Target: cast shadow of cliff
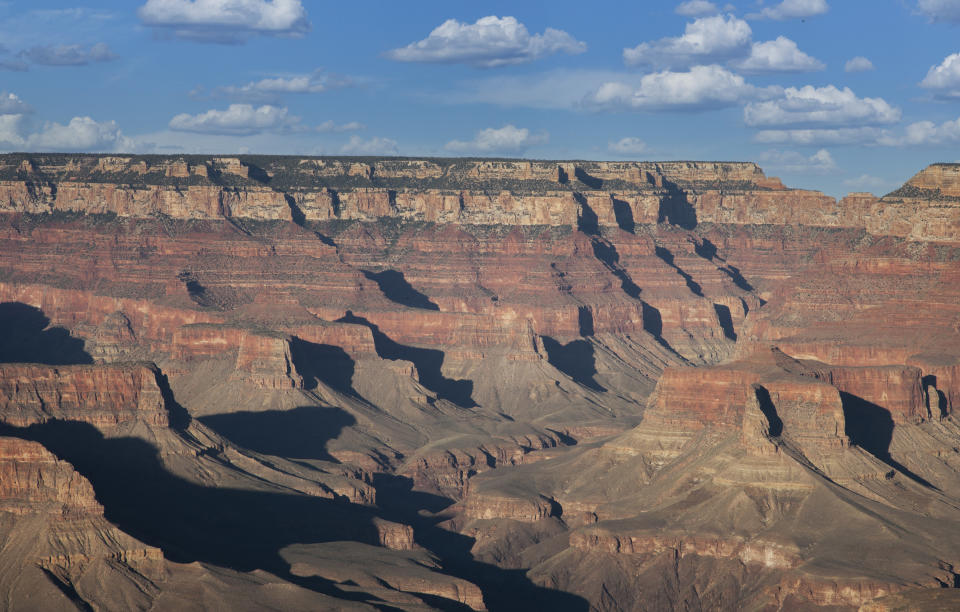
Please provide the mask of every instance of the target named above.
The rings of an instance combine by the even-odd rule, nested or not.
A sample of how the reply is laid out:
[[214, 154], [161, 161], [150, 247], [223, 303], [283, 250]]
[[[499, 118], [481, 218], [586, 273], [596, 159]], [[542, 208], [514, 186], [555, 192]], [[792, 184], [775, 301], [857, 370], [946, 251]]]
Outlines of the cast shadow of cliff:
[[666, 193], [661, 199], [658, 214], [658, 223], [665, 222], [690, 230], [696, 227], [698, 221], [695, 209], [688, 199], [687, 193], [676, 184], [665, 179], [663, 183]]
[[50, 320], [39, 308], [18, 302], [0, 302], [0, 363], [40, 363], [50, 365], [65, 365], [90, 364], [94, 362], [90, 354], [86, 352], [84, 340], [71, 336], [67, 329], [60, 327], [49, 327]]
[[724, 258], [719, 256], [718, 248], [708, 239], [704, 237], [699, 242], [694, 242], [694, 249], [697, 255], [713, 263], [717, 264], [717, 268], [729, 277], [732, 282], [739, 288], [745, 291], [750, 292], [754, 291], [754, 287], [747, 281], [738, 268], [730, 264]]
[[571, 378], [580, 385], [599, 392], [607, 392], [606, 388], [597, 383], [594, 377], [597, 373], [594, 351], [594, 346], [586, 340], [575, 340], [563, 345], [549, 336], [540, 336], [547, 354], [547, 360], [551, 365]]
[[736, 333], [730, 308], [726, 305], [714, 303], [713, 306], [719, 324], [726, 338], [732, 341], [736, 342], [738, 337]]
[[25, 428], [0, 424], [0, 434], [39, 442], [60, 459], [67, 461], [92, 484], [98, 501], [103, 505], [105, 518], [125, 532], [150, 545], [160, 548], [167, 559], [180, 563], [204, 562], [244, 572], [260, 569], [321, 593], [347, 599], [370, 599], [367, 594], [342, 592], [332, 581], [322, 578], [304, 578], [291, 575], [288, 563], [279, 556], [280, 549], [294, 543], [316, 543], [345, 540], [376, 544], [379, 538], [373, 522], [374, 510], [339, 499], [334, 500], [302, 495], [201, 486], [172, 474], [163, 465], [154, 446], [139, 438], [106, 438], [91, 424], [72, 421], [51, 421]]
[[366, 278], [376, 283], [385, 297], [397, 304], [419, 309], [439, 311], [439, 306], [431, 301], [428, 296], [416, 290], [404, 277], [403, 272], [389, 269], [378, 273], [366, 270], [361, 270]]
[[293, 336], [290, 343], [291, 358], [296, 371], [304, 380], [304, 389], [309, 390], [316, 389], [320, 382], [341, 393], [362, 401], [366, 401], [353, 386], [353, 378], [356, 367], [354, 359], [339, 346], [314, 343]]
[[675, 262], [675, 257], [671, 251], [664, 247], [655, 246], [655, 254], [670, 267], [680, 276], [684, 279], [686, 285], [693, 294], [699, 297], [704, 297], [701, 286], [693, 279], [691, 275], [679, 267]]
[[629, 273], [624, 269], [620, 263], [620, 256], [614, 244], [606, 240], [595, 237], [592, 240], [592, 248], [595, 258], [601, 262], [620, 282], [622, 290], [629, 296], [635, 299], [640, 299], [641, 289], [633, 280]]
[[636, 226], [632, 210], [628, 202], [613, 197], [612, 201], [614, 214], [618, 226], [623, 230], [630, 233], [635, 233]]
[[[373, 521], [377, 517], [414, 526], [415, 541], [440, 559], [444, 573], [473, 582], [481, 588], [488, 610], [530, 610], [542, 604], [553, 610], [588, 610], [587, 602], [578, 596], [533, 585], [522, 570], [506, 570], [475, 560], [471, 552], [474, 539], [439, 527], [442, 518], [431, 513], [444, 510], [452, 500], [414, 490], [408, 478], [378, 474], [375, 480], [379, 508], [356, 505], [341, 498], [334, 500], [305, 495], [200, 486], [170, 473], [163, 465], [154, 446], [139, 438], [106, 438], [91, 424], [72, 421], [52, 421], [23, 428], [0, 423], [0, 434], [38, 442], [63, 461], [67, 461], [91, 483], [107, 520], [144, 543], [161, 549], [166, 559], [180, 563], [201, 562], [245, 572], [262, 570], [307, 589], [344, 600], [363, 601], [383, 610], [394, 609], [368, 593], [342, 590], [335, 581], [318, 576], [296, 576], [279, 552], [293, 543], [319, 543], [348, 540], [377, 545], [379, 538]], [[455, 601], [427, 596], [420, 598], [440, 609], [461, 609]]]
[[472, 397], [473, 381], [447, 378], [442, 373], [442, 367], [445, 357], [444, 352], [436, 349], [426, 349], [399, 344], [391, 339], [375, 325], [364, 318], [356, 316], [349, 310], [344, 316], [336, 321], [367, 326], [372, 331], [376, 353], [380, 358], [391, 360], [403, 360], [412, 362], [416, 368], [420, 384], [437, 394], [437, 396], [464, 408], [472, 408], [478, 406]]
[[535, 585], [521, 569], [505, 569], [475, 560], [471, 551], [475, 543], [475, 539], [444, 528], [440, 524], [449, 517], [443, 513], [454, 502], [448, 498], [414, 489], [412, 479], [403, 476], [376, 474], [373, 481], [377, 496], [377, 503], [385, 519], [414, 526], [414, 541], [441, 559], [445, 572], [477, 584], [481, 589], [487, 609], [492, 612], [507, 611], [554, 610], [560, 612], [586, 612], [589, 608], [588, 601], [576, 595]]
[[840, 396], [845, 418], [845, 433], [849, 438], [851, 443], [858, 446], [886, 464], [918, 483], [926, 487], [936, 489], [931, 483], [895, 460], [890, 453], [890, 446], [893, 436], [895, 425], [889, 410], [852, 394], [841, 391]]
[[258, 412], [238, 412], [205, 416], [197, 418], [204, 424], [238, 445], [259, 453], [295, 459], [309, 459], [339, 462], [326, 451], [328, 441], [337, 438], [343, 429], [357, 423], [353, 416], [339, 408], [330, 407], [304, 406], [289, 410], [273, 410]]

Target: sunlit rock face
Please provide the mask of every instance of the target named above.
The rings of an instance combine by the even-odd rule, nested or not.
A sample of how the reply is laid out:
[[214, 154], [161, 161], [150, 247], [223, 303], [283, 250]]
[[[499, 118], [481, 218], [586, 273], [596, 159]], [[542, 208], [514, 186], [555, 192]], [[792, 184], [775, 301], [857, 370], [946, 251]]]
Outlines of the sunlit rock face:
[[814, 191], [790, 189], [752, 163], [163, 156], [0, 155], [0, 568], [0, 593], [22, 609], [179, 608], [203, 595], [212, 607], [460, 609], [870, 609], [943, 601], [930, 589], [956, 586], [960, 527], [960, 429], [953, 418], [960, 401], [960, 194], [957, 164], [933, 164], [890, 195], [852, 194], [838, 201]]

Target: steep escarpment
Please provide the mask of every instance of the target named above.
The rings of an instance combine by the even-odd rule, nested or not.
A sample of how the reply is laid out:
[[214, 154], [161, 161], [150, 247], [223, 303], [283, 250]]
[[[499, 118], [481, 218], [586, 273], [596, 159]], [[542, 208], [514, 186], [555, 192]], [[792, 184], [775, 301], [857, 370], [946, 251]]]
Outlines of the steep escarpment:
[[958, 236], [953, 165], [933, 165], [888, 197], [854, 194], [838, 201], [816, 192], [790, 189], [752, 163], [178, 156], [6, 155], [0, 159], [0, 443], [1, 538], [3, 571], [0, 588], [9, 601], [42, 591], [44, 604], [173, 609], [198, 597], [197, 584], [208, 584], [212, 605], [317, 609], [343, 604], [400, 608], [713, 609], [856, 609], [956, 584], [960, 433], [953, 414], [960, 403]]
[[732, 162], [552, 162], [439, 159], [355, 159], [243, 156], [231, 158], [209, 157], [9, 155], [0, 166], [0, 211], [34, 213], [80, 213], [139, 218], [161, 216], [177, 219], [240, 219], [292, 221], [299, 224], [335, 220], [375, 221], [386, 218], [435, 223], [537, 226], [612, 226], [631, 231], [634, 225], [665, 221], [689, 228], [698, 223], [800, 225], [831, 227], [861, 227], [874, 234], [904, 236], [926, 240], [956, 239], [953, 165], [935, 165], [914, 177], [904, 188], [881, 199], [858, 193], [839, 201], [818, 192], [788, 189], [777, 179], [766, 177], [756, 164]]

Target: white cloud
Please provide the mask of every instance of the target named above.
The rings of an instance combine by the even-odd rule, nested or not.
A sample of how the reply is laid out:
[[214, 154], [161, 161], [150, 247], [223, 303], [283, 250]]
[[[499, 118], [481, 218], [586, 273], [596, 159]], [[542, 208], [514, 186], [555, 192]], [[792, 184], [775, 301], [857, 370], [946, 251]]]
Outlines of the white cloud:
[[387, 52], [386, 57], [397, 61], [412, 62], [463, 63], [485, 68], [529, 62], [559, 52], [578, 54], [586, 51], [586, 44], [576, 40], [564, 31], [548, 28], [541, 34], [530, 35], [526, 27], [514, 17], [487, 16], [477, 20], [474, 24], [463, 23], [453, 19], [449, 19], [433, 30], [427, 38]]
[[340, 152], [347, 155], [373, 156], [386, 155], [398, 155], [398, 145], [397, 141], [387, 138], [374, 137], [368, 140], [364, 140], [355, 135], [350, 138], [349, 142], [341, 147]]
[[960, 98], [960, 53], [955, 53], [946, 57], [941, 64], [931, 67], [926, 76], [921, 82], [920, 86], [934, 91], [938, 97], [951, 98]]
[[648, 147], [641, 139], [634, 137], [625, 137], [616, 142], [612, 141], [608, 143], [607, 150], [618, 155], [627, 156], [638, 155], [646, 152]]
[[689, 0], [682, 3], [675, 8], [675, 13], [683, 16], [694, 17], [709, 15], [714, 15], [720, 12], [716, 5], [712, 2], [704, 0]]
[[0, 147], [8, 150], [14, 148], [18, 148], [22, 149], [26, 141], [22, 134], [22, 129], [24, 118], [23, 114], [14, 113], [12, 114], [0, 114]]
[[118, 125], [115, 121], [98, 122], [90, 117], [73, 117], [67, 125], [51, 122], [47, 122], [40, 131], [23, 137], [20, 132], [22, 115], [1, 115], [0, 120], [0, 144], [32, 151], [104, 152], [125, 152], [133, 150], [135, 145], [133, 140], [124, 136]]
[[785, 151], [771, 150], [763, 153], [758, 157], [763, 165], [778, 171], [801, 174], [828, 174], [836, 171], [837, 167], [830, 153], [825, 149], [821, 149], [809, 157], [795, 151]]
[[775, 6], [762, 9], [759, 13], [748, 14], [746, 18], [755, 19], [764, 19], [783, 20], [795, 18], [802, 18], [809, 17], [826, 13], [830, 8], [825, 0], [784, 0]]
[[626, 65], [648, 65], [675, 69], [695, 65], [725, 63], [730, 67], [750, 73], [811, 71], [824, 69], [824, 65], [820, 61], [801, 51], [793, 40], [782, 36], [767, 42], [753, 42], [751, 29], [748, 23], [731, 15], [717, 15], [698, 19], [686, 25], [685, 33], [679, 37], [670, 37], [651, 42], [645, 42], [635, 47], [622, 50]]
[[254, 35], [289, 36], [301, 36], [312, 29], [301, 0], [149, 0], [136, 11], [144, 24], [170, 31], [176, 37], [206, 42], [229, 43], [239, 43]]
[[638, 87], [619, 81], [605, 83], [587, 97], [586, 103], [609, 109], [661, 110], [702, 110], [726, 107], [736, 105], [748, 99], [772, 95], [777, 88], [757, 88], [745, 82], [744, 78], [716, 65], [706, 66], [695, 66], [686, 72], [676, 72], [666, 71], [648, 74], [643, 76]]
[[868, 58], [861, 56], [857, 56], [852, 58], [845, 63], [844, 70], [849, 73], [858, 72], [862, 72], [874, 70], [874, 65]]
[[349, 86], [354, 83], [350, 78], [329, 73], [322, 70], [316, 70], [310, 74], [302, 75], [293, 75], [269, 77], [240, 86], [233, 86], [219, 87], [213, 91], [213, 95], [235, 99], [253, 101], [261, 101], [272, 100], [283, 94], [311, 94], [320, 93], [330, 90]]
[[5, 92], [0, 92], [0, 114], [21, 114], [31, 112], [31, 107], [20, 98], [15, 93]]
[[918, 0], [918, 8], [919, 12], [926, 15], [933, 21], [960, 23], [960, 0]]
[[800, 50], [795, 42], [788, 38], [781, 36], [774, 40], [760, 43], [753, 43], [749, 57], [744, 60], [733, 64], [736, 68], [749, 73], [778, 72], [797, 72], [821, 70], [825, 67], [823, 63]]
[[801, 88], [786, 88], [782, 97], [772, 100], [749, 103], [744, 110], [744, 117], [746, 124], [752, 126], [825, 125], [864, 125], [896, 123], [902, 115], [899, 109], [890, 105], [882, 98], [858, 98], [849, 88], [839, 89], [832, 85], [819, 88], [807, 85]]
[[300, 118], [289, 115], [287, 108], [268, 105], [257, 107], [247, 104], [232, 104], [225, 110], [214, 109], [197, 115], [182, 113], [172, 118], [168, 125], [172, 130], [210, 134], [233, 135], [249, 135], [269, 131], [291, 131], [298, 126]]
[[487, 128], [477, 132], [474, 139], [470, 141], [462, 141], [454, 140], [447, 143], [445, 149], [455, 152], [500, 153], [519, 154], [533, 146], [546, 143], [550, 136], [545, 132], [533, 134], [526, 128], [518, 128], [510, 124], [499, 128]]
[[754, 137], [755, 142], [770, 144], [823, 145], [864, 144], [873, 143], [887, 134], [886, 130], [873, 127], [860, 127], [858, 128], [812, 129], [775, 130], [761, 130]]
[[888, 135], [879, 139], [879, 144], [887, 146], [924, 146], [960, 143], [960, 117], [956, 120], [947, 121], [939, 125], [931, 121], [924, 121], [916, 122], [906, 126], [903, 136], [896, 137]]
[[670, 37], [651, 42], [644, 42], [633, 48], [623, 49], [624, 62], [628, 65], [651, 65], [661, 67], [680, 67], [695, 64], [713, 63], [744, 56], [749, 53], [752, 35], [751, 28], [746, 22], [731, 15], [725, 16], [718, 15], [711, 17], [701, 18], [687, 24], [683, 35], [679, 37]]
[[77, 66], [100, 62], [104, 62], [116, 59], [117, 56], [113, 54], [106, 43], [97, 43], [88, 48], [78, 45], [57, 45], [35, 46], [17, 53], [19, 58], [36, 64], [52, 66]]

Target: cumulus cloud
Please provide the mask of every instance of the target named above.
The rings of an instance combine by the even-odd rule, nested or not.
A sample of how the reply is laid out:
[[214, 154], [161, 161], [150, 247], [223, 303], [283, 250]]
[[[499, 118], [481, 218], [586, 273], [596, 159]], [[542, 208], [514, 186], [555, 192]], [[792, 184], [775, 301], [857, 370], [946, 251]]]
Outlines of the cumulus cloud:
[[638, 155], [646, 152], [648, 148], [645, 142], [638, 138], [634, 137], [625, 137], [617, 141], [612, 141], [608, 143], [607, 149], [612, 153], [623, 156], [627, 156]]
[[[261, 101], [274, 100], [278, 97], [285, 94], [314, 94], [353, 85], [353, 81], [348, 77], [332, 74], [319, 69], [309, 74], [277, 76], [262, 79], [258, 81], [253, 81], [241, 86], [226, 86], [212, 90], [215, 96], [248, 101]], [[203, 91], [198, 88], [197, 93]]]
[[701, 63], [713, 63], [748, 55], [751, 43], [752, 33], [750, 26], [746, 22], [731, 15], [718, 15], [698, 19], [686, 25], [684, 35], [677, 37], [669, 37], [650, 42], [644, 42], [633, 48], [623, 49], [623, 60], [628, 65], [649, 65], [661, 67], [678, 67]]
[[665, 38], [622, 50], [626, 65], [647, 65], [673, 69], [695, 65], [724, 63], [730, 67], [752, 73], [777, 72], [794, 72], [820, 70], [825, 67], [822, 63], [799, 49], [795, 42], [783, 36], [771, 41], [752, 42], [752, 30], [747, 22], [732, 15], [716, 15], [698, 19], [687, 24], [683, 36]]
[[784, 90], [782, 97], [770, 100], [750, 103], [744, 108], [744, 119], [748, 126], [783, 126], [796, 125], [821, 126], [842, 125], [869, 125], [894, 123], [900, 120], [901, 111], [880, 98], [858, 98], [849, 88], [839, 89], [832, 85], [818, 88], [809, 85], [798, 89], [791, 87]]
[[24, 50], [19, 53], [17, 57], [35, 64], [53, 66], [77, 66], [100, 62], [104, 62], [116, 59], [117, 56], [113, 54], [106, 43], [98, 43], [87, 48], [80, 45], [58, 45], [36, 46]]
[[931, 67], [926, 76], [921, 82], [920, 86], [933, 91], [937, 97], [950, 98], [960, 98], [960, 53], [955, 53], [946, 57], [941, 64]]
[[675, 12], [681, 16], [696, 17], [708, 15], [714, 15], [720, 12], [716, 5], [712, 2], [704, 0], [689, 0], [682, 3], [676, 7]]
[[720, 66], [695, 66], [685, 72], [664, 71], [645, 75], [641, 78], [639, 88], [620, 81], [604, 83], [586, 99], [587, 104], [608, 109], [661, 110], [701, 110], [728, 107], [756, 97], [768, 97], [776, 92], [776, 88], [757, 88], [747, 83], [742, 76], [733, 73]]
[[749, 73], [778, 72], [800, 72], [821, 70], [826, 67], [823, 63], [800, 50], [795, 42], [783, 35], [774, 40], [760, 43], [753, 43], [749, 57], [733, 65], [740, 70]]
[[447, 143], [445, 149], [455, 152], [496, 153], [519, 154], [534, 146], [548, 142], [549, 136], [546, 132], [533, 134], [526, 128], [518, 128], [510, 123], [500, 128], [488, 128], [478, 131], [472, 141], [462, 141], [454, 140]]
[[310, 31], [311, 26], [301, 0], [149, 0], [136, 11], [143, 24], [172, 33], [175, 37], [197, 41], [232, 44], [241, 43], [252, 36], [258, 35], [299, 37]]
[[118, 125], [115, 121], [98, 122], [88, 116], [72, 118], [68, 124], [64, 125], [52, 122], [46, 123], [41, 131], [28, 137], [27, 146], [30, 150], [75, 151], [131, 151], [134, 145], [132, 140], [124, 136]]
[[918, 0], [917, 7], [919, 12], [929, 17], [931, 21], [944, 22], [960, 23], [960, 0]]
[[772, 150], [761, 153], [758, 160], [765, 166], [778, 171], [800, 174], [827, 174], [837, 171], [837, 166], [830, 153], [825, 149], [821, 149], [809, 157], [795, 151], [786, 151]]
[[347, 155], [375, 156], [380, 155], [398, 155], [398, 145], [397, 141], [387, 138], [383, 138], [375, 137], [368, 140], [364, 140], [354, 134], [346, 144], [341, 147], [340, 152]]
[[879, 144], [887, 146], [930, 146], [960, 143], [960, 118], [953, 120], [947, 121], [939, 125], [931, 121], [923, 121], [912, 123], [906, 127], [902, 136], [887, 135], [878, 140]]
[[548, 28], [541, 34], [531, 35], [525, 26], [514, 17], [486, 16], [471, 24], [463, 23], [453, 19], [449, 19], [433, 30], [427, 38], [387, 52], [386, 56], [392, 60], [408, 62], [461, 63], [487, 68], [528, 62], [560, 52], [578, 54], [586, 51], [586, 44], [576, 40], [565, 31]]
[[88, 116], [73, 118], [65, 125], [54, 122], [46, 122], [40, 131], [24, 135], [24, 114], [1, 114], [0, 119], [0, 147], [34, 151], [103, 152], [121, 152], [132, 151], [135, 147], [134, 141], [124, 135], [115, 121], [107, 121], [99, 122]]
[[338, 124], [331, 120], [328, 120], [316, 126], [315, 130], [319, 132], [338, 132], [336, 133], [362, 130], [367, 127], [363, 124], [355, 121], [342, 124]]
[[770, 144], [821, 145], [867, 144], [876, 142], [887, 134], [887, 130], [874, 127], [859, 127], [857, 128], [813, 129], [770, 130], [761, 130], [754, 137], [755, 142]]
[[294, 131], [299, 125], [300, 118], [290, 115], [287, 108], [268, 105], [257, 107], [247, 104], [232, 104], [225, 110], [214, 109], [195, 115], [184, 113], [176, 115], [169, 123], [170, 129], [178, 131], [212, 134], [244, 136], [270, 131], [275, 132]]
[[22, 128], [24, 120], [24, 115], [19, 113], [13, 113], [9, 114], [0, 114], [0, 147], [8, 150], [12, 148], [22, 148], [26, 141], [22, 134]]
[[826, 13], [830, 8], [825, 0], [784, 0], [775, 6], [762, 9], [759, 13], [752, 13], [747, 15], [747, 18], [754, 19], [763, 19], [784, 20], [796, 18], [804, 18]]
[[862, 72], [874, 70], [874, 65], [868, 58], [861, 56], [857, 56], [852, 58], [845, 63], [844, 70], [849, 73], [858, 72]]

